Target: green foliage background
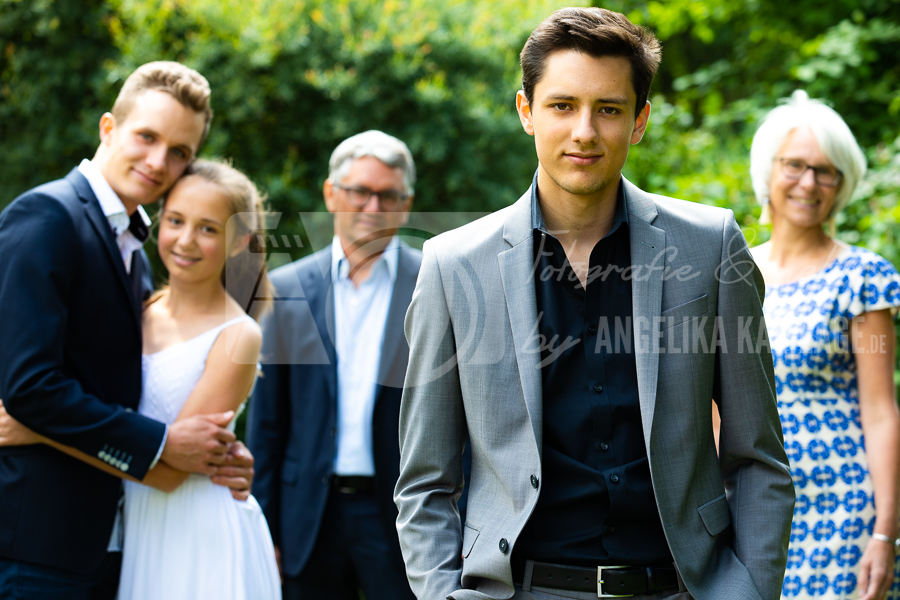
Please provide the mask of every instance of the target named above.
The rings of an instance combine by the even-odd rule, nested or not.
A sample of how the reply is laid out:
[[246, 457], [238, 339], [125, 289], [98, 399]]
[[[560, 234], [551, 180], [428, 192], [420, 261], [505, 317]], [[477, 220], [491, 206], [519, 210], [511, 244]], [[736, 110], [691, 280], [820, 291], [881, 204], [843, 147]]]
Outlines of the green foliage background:
[[[532, 140], [522, 132], [512, 104], [520, 77], [517, 54], [531, 30], [553, 10], [570, 3], [557, 1], [467, 0], [159, 0], [0, 0], [0, 208], [31, 186], [62, 176], [96, 148], [98, 117], [110, 107], [124, 78], [138, 65], [155, 59], [179, 60], [199, 70], [211, 81], [216, 116], [204, 154], [230, 157], [269, 193], [272, 207], [298, 222], [297, 213], [322, 210], [321, 189], [330, 152], [345, 136], [376, 127], [408, 142], [419, 168], [418, 211], [492, 211], [513, 202], [528, 185], [536, 163]], [[870, 171], [849, 207], [838, 218], [839, 238], [874, 249], [899, 265], [900, 115], [900, 0], [797, 0], [791, 4], [774, 0], [608, 0], [603, 5], [653, 29], [663, 43], [664, 59], [651, 96], [653, 109], [648, 133], [629, 158], [625, 175], [647, 190], [733, 209], [751, 244], [766, 240], [769, 232], [760, 225], [748, 174], [748, 144], [763, 114], [798, 87], [828, 102], [845, 118], [869, 157]]]

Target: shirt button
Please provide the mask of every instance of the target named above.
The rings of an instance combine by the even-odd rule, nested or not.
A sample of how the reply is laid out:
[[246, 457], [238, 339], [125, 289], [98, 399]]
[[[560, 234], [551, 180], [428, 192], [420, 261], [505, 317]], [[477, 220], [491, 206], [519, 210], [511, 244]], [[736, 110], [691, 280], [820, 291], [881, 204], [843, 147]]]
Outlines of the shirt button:
[[322, 479], [322, 483], [327, 485], [329, 480], [328, 477], [323, 477]]
[[609, 526], [607, 529], [608, 533], [613, 534], [616, 532], [616, 528], [613, 526]]
[[539, 482], [538, 478], [534, 475], [531, 475], [530, 481], [533, 488], [536, 489], [538, 488]]
[[619, 482], [619, 476], [616, 474], [612, 474], [610, 477], [610, 481], [615, 484]]
[[609, 447], [607, 443], [606, 442], [602, 442], [599, 444], [599, 448], [603, 451], [607, 451]]
[[509, 547], [508, 542], [505, 538], [502, 538], [499, 543], [499, 548], [501, 552], [505, 554], [508, 550]]
[[600, 393], [603, 391], [603, 386], [600, 384], [596, 384], [593, 389], [594, 389], [595, 392]]
[[597, 333], [597, 327], [592, 325], [588, 327], [588, 333], [591, 335], [593, 335]]
[[330, 430], [330, 434], [332, 437], [336, 436], [337, 430], [336, 428], [332, 427]]

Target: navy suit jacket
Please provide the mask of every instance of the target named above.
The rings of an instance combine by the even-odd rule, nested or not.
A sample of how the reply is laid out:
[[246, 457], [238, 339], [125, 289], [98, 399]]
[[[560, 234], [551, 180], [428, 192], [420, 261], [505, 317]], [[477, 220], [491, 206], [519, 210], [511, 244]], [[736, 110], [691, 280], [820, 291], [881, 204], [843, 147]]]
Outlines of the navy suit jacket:
[[[248, 414], [248, 445], [255, 458], [254, 494], [265, 512], [276, 546], [280, 546], [284, 573], [296, 577], [307, 562], [317, 538], [328, 495], [337, 443], [337, 365], [334, 343], [334, 307], [331, 274], [331, 246], [270, 273], [276, 292], [274, 310], [264, 322], [262, 377], [258, 379]], [[416, 282], [422, 253], [400, 243], [397, 276], [388, 312], [372, 424], [376, 495], [385, 536], [401, 569], [403, 565], [395, 525], [397, 510], [391, 497], [399, 474], [398, 424], [401, 394], [408, 360], [408, 348], [403, 332], [403, 322]]]
[[[11, 203], [0, 215], [0, 397], [13, 417], [40, 434], [100, 458], [141, 480], [158, 452], [166, 426], [136, 413], [141, 395], [141, 307], [125, 268], [113, 233], [88, 182], [76, 169], [65, 178], [30, 190]], [[95, 571], [105, 557], [122, 487], [120, 480], [45, 445], [0, 448], [0, 557], [78, 572]], [[144, 274], [142, 288], [153, 287], [146, 255], [142, 252], [134, 254]]]

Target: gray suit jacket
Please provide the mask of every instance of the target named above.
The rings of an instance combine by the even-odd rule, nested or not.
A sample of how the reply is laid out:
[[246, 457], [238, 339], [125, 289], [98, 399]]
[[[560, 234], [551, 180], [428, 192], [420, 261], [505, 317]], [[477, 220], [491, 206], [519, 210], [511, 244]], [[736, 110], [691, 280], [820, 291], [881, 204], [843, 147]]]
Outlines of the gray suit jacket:
[[[779, 597], [785, 567], [794, 496], [775, 399], [774, 373], [762, 315], [763, 281], [730, 211], [648, 194], [623, 179], [632, 261], [633, 334], [643, 429], [658, 509], [675, 564], [690, 593], [699, 600], [773, 600]], [[530, 190], [515, 205], [426, 242], [421, 270], [405, 324], [411, 355], [400, 412], [401, 471], [395, 492], [400, 540], [412, 588], [420, 600], [508, 599], [514, 592], [509, 556], [541, 493], [531, 483], [532, 474], [541, 479], [542, 423], [541, 344], [535, 302]], [[461, 456], [467, 433], [473, 448], [467, 519], [463, 527], [454, 504], [463, 484]], [[713, 439], [711, 400], [716, 399], [722, 419], [719, 456]]]

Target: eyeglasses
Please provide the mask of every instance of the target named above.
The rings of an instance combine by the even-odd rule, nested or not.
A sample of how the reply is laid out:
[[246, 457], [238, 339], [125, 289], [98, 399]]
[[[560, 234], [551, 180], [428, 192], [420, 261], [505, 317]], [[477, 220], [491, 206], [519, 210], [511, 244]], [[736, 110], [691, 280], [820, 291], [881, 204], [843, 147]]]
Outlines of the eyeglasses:
[[832, 166], [811, 166], [801, 160], [781, 157], [776, 157], [775, 160], [779, 161], [781, 165], [783, 175], [787, 178], [793, 180], [799, 180], [804, 175], [806, 171], [811, 169], [814, 174], [814, 180], [816, 184], [826, 187], [833, 187], [839, 184], [842, 178], [842, 173], [837, 169]]
[[334, 186], [347, 192], [347, 197], [350, 204], [354, 207], [360, 209], [364, 208], [373, 197], [377, 197], [382, 209], [386, 211], [394, 211], [399, 209], [410, 196], [410, 195], [391, 190], [377, 192], [364, 187], [359, 187], [345, 186], [338, 184], [334, 184]]

